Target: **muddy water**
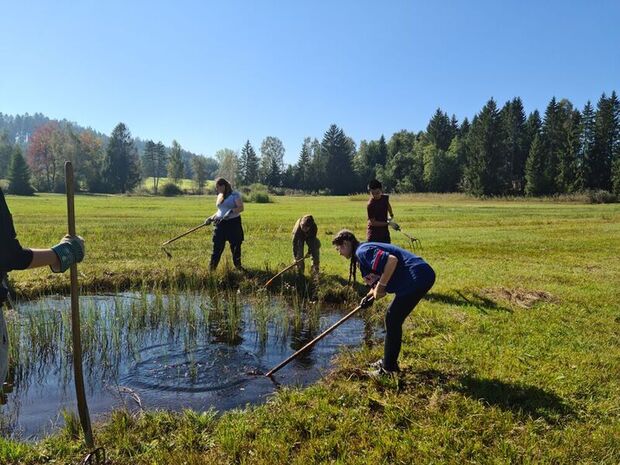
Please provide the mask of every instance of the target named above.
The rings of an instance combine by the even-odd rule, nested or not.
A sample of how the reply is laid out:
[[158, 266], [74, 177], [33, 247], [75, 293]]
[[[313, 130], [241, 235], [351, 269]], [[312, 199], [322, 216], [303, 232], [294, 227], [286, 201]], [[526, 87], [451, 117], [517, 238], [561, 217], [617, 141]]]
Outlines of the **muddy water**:
[[[290, 309], [272, 305], [270, 316], [256, 317], [257, 311], [251, 304], [238, 302], [236, 311], [215, 311], [203, 296], [169, 298], [126, 293], [119, 296], [85, 296], [81, 298], [85, 382], [89, 409], [93, 420], [101, 419], [114, 408], [181, 410], [187, 408], [198, 410], [213, 408], [221, 411], [249, 404], [261, 403], [281, 385], [305, 386], [316, 381], [331, 368], [331, 358], [343, 348], [358, 346], [375, 330], [368, 327], [360, 317], [352, 318], [276, 374], [273, 380], [261, 375], [287, 357], [345, 314], [345, 310], [302, 309], [297, 311], [297, 325], [294, 317], [282, 318]], [[19, 311], [9, 322], [12, 343], [20, 350], [13, 354], [12, 378], [14, 388], [6, 396], [7, 403], [0, 407], [0, 429], [3, 435], [25, 438], [41, 438], [62, 425], [62, 409], [77, 410], [70, 347], [69, 298], [55, 297], [18, 305]]]

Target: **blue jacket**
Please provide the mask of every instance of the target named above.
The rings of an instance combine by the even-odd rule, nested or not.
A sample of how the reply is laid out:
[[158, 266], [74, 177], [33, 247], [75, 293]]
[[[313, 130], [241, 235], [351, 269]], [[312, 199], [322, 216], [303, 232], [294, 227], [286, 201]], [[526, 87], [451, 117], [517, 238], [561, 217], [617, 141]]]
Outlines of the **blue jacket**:
[[406, 250], [390, 244], [374, 242], [360, 243], [355, 253], [363, 279], [370, 287], [376, 283], [383, 272], [389, 255], [395, 256], [398, 260], [396, 268], [386, 287], [386, 292], [398, 295], [406, 295], [417, 291], [420, 286], [428, 282], [431, 276], [434, 280], [434, 271], [422, 258]]

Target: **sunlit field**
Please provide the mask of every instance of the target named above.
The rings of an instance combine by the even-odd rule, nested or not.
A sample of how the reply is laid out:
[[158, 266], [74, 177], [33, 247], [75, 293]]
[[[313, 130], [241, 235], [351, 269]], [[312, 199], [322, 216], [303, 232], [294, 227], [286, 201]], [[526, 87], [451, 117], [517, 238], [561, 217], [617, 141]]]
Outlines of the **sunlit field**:
[[[119, 411], [95, 426], [95, 440], [117, 464], [197, 463], [595, 463], [618, 464], [620, 453], [620, 205], [594, 205], [533, 200], [477, 200], [459, 195], [409, 195], [390, 197], [396, 218], [404, 231], [420, 240], [422, 248], [415, 248], [438, 272], [435, 286], [405, 324], [400, 378], [375, 381], [365, 376], [363, 369], [383, 354], [381, 337], [357, 349], [343, 350], [320, 382], [306, 389], [284, 388], [263, 405], [224, 413], [188, 411], [184, 413], [150, 412], [139, 414]], [[312, 213], [318, 224], [321, 243], [321, 277], [311, 296], [347, 307], [354, 306], [363, 289], [345, 290], [349, 264], [332, 249], [331, 236], [346, 227], [365, 239], [367, 197], [271, 197], [272, 204], [247, 203], [242, 215], [245, 232], [243, 259], [246, 275], [229, 269], [232, 261], [227, 248], [215, 276], [208, 271], [212, 232], [210, 225], [167, 246], [171, 259], [161, 250], [161, 243], [203, 222], [214, 210], [214, 196], [160, 197], [79, 195], [75, 198], [77, 231], [87, 240], [87, 258], [79, 267], [83, 292], [165, 289], [202, 289], [214, 284], [252, 294], [272, 275], [292, 262], [291, 230], [298, 217]], [[29, 247], [50, 247], [66, 232], [65, 198], [61, 195], [41, 195], [30, 198], [7, 196], [21, 243]], [[71, 423], [64, 430], [39, 443], [0, 441], [0, 463], [72, 463], [84, 455], [83, 442], [71, 438]], [[20, 299], [32, 298], [45, 293], [68, 293], [68, 277], [42, 269], [11, 273], [11, 281]], [[293, 298], [295, 275], [291, 272], [275, 282], [272, 292]], [[408, 238], [392, 230], [393, 243], [411, 249]], [[387, 301], [382, 301], [371, 310], [378, 318]]]

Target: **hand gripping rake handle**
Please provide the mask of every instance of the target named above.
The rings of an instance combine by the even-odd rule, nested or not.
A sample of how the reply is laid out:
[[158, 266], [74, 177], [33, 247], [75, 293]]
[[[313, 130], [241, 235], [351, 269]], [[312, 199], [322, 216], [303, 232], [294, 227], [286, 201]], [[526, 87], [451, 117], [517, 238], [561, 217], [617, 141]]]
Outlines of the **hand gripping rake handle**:
[[292, 264], [288, 266], [274, 276], [268, 281], [266, 282], [264, 286], [265, 288], [269, 286], [274, 280], [285, 272], [292, 268], [303, 261], [311, 256], [312, 255], [309, 251], [306, 255], [292, 263]]
[[313, 346], [319, 341], [330, 333], [354, 315], [363, 308], [366, 308], [372, 301], [372, 297], [366, 301], [366, 304], [360, 304], [354, 309], [315, 338], [275, 367], [265, 374], [265, 376], [269, 377], [271, 376], [285, 366], [299, 355]]

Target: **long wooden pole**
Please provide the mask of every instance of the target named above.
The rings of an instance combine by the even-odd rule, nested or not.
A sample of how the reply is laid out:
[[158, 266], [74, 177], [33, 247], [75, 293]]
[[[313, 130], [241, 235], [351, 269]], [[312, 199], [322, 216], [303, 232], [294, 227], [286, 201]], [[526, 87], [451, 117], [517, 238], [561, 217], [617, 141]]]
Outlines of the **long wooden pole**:
[[[87, 447], [91, 449], [94, 447], [94, 442], [84, 385], [82, 366], [82, 353], [80, 323], [79, 302], [78, 273], [77, 264], [72, 264], [70, 268], [71, 294], [71, 311], [73, 354], [73, 360], [74, 376], [78, 409], [80, 421], [84, 434]], [[65, 161], [65, 175], [68, 221], [68, 229], [69, 235], [76, 236], [74, 201], [74, 181], [73, 168], [70, 161]]]
[[162, 243], [162, 247], [190, 234], [199, 229], [206, 226], [206, 224], [204, 223], [198, 226], [194, 227], [187, 231], [177, 236]]
[[278, 277], [293, 267], [311, 256], [312, 255], [309, 251], [307, 254], [282, 270], [265, 283], [264, 287], [266, 288], [267, 287]]
[[264, 375], [268, 377], [271, 376], [285, 366], [294, 359], [302, 353], [310, 348], [350, 318], [365, 306], [359, 305], [354, 309], [315, 338], [275, 367], [273, 368]]

